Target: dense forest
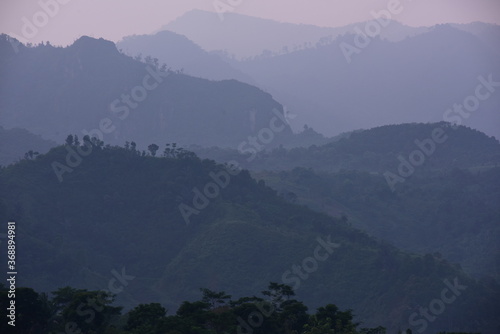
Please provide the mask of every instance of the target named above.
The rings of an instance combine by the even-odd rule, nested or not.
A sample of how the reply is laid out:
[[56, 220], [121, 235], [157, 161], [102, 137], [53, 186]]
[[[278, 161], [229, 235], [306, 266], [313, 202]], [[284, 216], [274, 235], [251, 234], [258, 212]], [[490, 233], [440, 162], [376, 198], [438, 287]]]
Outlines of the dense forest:
[[419, 253], [434, 253], [462, 266], [467, 273], [479, 278], [500, 278], [500, 259], [499, 255], [500, 228], [497, 224], [500, 220], [500, 168], [496, 167], [473, 170], [455, 168], [448, 170], [439, 170], [414, 176], [399, 185], [397, 191], [392, 192], [383, 176], [360, 171], [316, 172], [311, 169], [297, 167], [291, 171], [269, 172], [257, 172], [253, 175], [278, 191], [282, 197], [294, 203], [304, 204], [313, 209], [337, 217], [347, 219], [350, 224], [380, 239], [390, 240], [397, 247]]
[[[170, 310], [179, 309], [184, 301], [199, 298], [199, 286], [215, 291], [225, 290], [237, 299], [253, 294], [271, 281], [292, 285], [297, 297], [311, 310], [333, 303], [343, 310], [353, 309], [354, 322], [368, 328], [385, 327], [390, 333], [405, 328], [418, 329], [425, 324], [431, 330], [493, 331], [499, 325], [497, 316], [499, 287], [494, 281], [471, 279], [460, 267], [437, 254], [420, 255], [401, 251], [384, 240], [377, 240], [352, 226], [349, 218], [342, 216], [335, 218], [295, 203], [233, 164], [218, 164], [211, 160], [204, 160], [174, 144], [149, 145], [148, 150], [140, 151], [132, 141], [123, 147], [106, 145], [100, 140], [69, 135], [64, 146], [53, 147], [47, 154], [28, 156], [20, 162], [0, 169], [0, 219], [17, 221], [18, 238], [22, 252], [19, 256], [19, 285], [47, 293], [68, 285], [95, 290], [106, 288], [111, 275], [134, 277], [117, 297], [117, 304], [131, 309], [138, 304], [159, 303]], [[435, 321], [425, 321], [419, 310], [436, 299], [448, 283], [467, 288]], [[316, 255], [319, 245], [326, 245], [326, 254]], [[345, 196], [356, 192], [355, 186]], [[344, 180], [351, 178], [347, 173]]]
[[[20, 288], [16, 291], [17, 299], [21, 302], [18, 312], [17, 334], [45, 333], [50, 334], [63, 333], [114, 334], [227, 334], [231, 333], [280, 334], [387, 334], [386, 328], [380, 326], [373, 328], [363, 328], [353, 319], [353, 310], [341, 311], [334, 303], [316, 308], [315, 312], [310, 312], [304, 303], [296, 299], [292, 287], [271, 281], [266, 289], [258, 294], [233, 300], [231, 295], [204, 288], [200, 289], [201, 298], [192, 302], [184, 301], [173, 315], [168, 315], [168, 310], [158, 303], [140, 304], [125, 313], [122, 307], [113, 306], [114, 295], [108, 291], [91, 291], [66, 287], [56, 290], [49, 296], [44, 293], [38, 293], [30, 288]], [[0, 306], [5, 309], [9, 308], [8, 289], [0, 284]], [[3, 333], [10, 333], [11, 327], [3, 321], [0, 326]], [[439, 334], [478, 334], [470, 332], [439, 332]], [[399, 334], [412, 334], [412, 329], [398, 330]]]

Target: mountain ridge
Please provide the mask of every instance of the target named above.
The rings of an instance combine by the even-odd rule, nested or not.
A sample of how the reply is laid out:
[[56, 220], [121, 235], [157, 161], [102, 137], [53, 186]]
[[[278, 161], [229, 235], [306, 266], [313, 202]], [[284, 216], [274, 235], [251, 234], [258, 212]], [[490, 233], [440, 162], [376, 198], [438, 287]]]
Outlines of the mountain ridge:
[[[113, 143], [135, 140], [138, 145], [144, 148], [153, 142], [163, 143], [176, 141], [184, 145], [194, 144], [236, 147], [250, 136], [255, 136], [279, 115], [283, 119], [283, 107], [267, 93], [256, 87], [233, 80], [213, 81], [188, 76], [178, 72], [170, 71], [153, 59], [148, 59], [149, 63], [145, 64], [119, 53], [115, 46], [108, 41], [83, 37], [67, 48], [55, 48], [47, 44], [24, 49], [14, 56], [0, 62], [0, 71], [4, 78], [0, 97], [1, 125], [7, 127], [20, 127], [61, 143], [68, 132], [83, 135], [90, 133]], [[269, 145], [276, 145], [293, 135], [286, 120], [279, 131], [272, 133], [273, 137]], [[1, 49], [11, 48], [8, 38], [4, 35], [0, 44]], [[36, 82], [29, 81], [35, 75], [41, 79]]]
[[[127, 288], [128, 294], [120, 297], [141, 302], [159, 301], [170, 308], [182, 300], [196, 298], [200, 286], [227, 291], [237, 296], [258, 288], [270, 280], [284, 279], [301, 284], [297, 294], [312, 308], [326, 299], [344, 308], [357, 309], [359, 319], [367, 326], [382, 324], [390, 330], [417, 325], [408, 319], [422, 305], [427, 305], [443, 288], [443, 280], [457, 280], [468, 287], [467, 291], [434, 322], [428, 325], [436, 330], [448, 328], [452, 318], [456, 328], [475, 330], [470, 319], [482, 319], [484, 332], [496, 326], [491, 313], [497, 302], [495, 290], [466, 276], [458, 267], [431, 255], [422, 256], [404, 253], [394, 247], [376, 240], [338, 220], [282, 200], [262, 182], [257, 182], [244, 170], [230, 179], [230, 183], [186, 226], [178, 207], [182, 203], [192, 203], [194, 188], [203, 189], [212, 180], [209, 173], [221, 173], [226, 167], [188, 155], [178, 158], [142, 156], [132, 149], [97, 145], [81, 164], [60, 183], [54, 177], [50, 163], [66, 159], [67, 148], [60, 146], [32, 160], [27, 160], [0, 170], [1, 218], [16, 221], [18, 237], [24, 241], [23, 252], [31, 261], [20, 262], [19, 270], [25, 273], [19, 283], [43, 291], [67, 284], [77, 287], [100, 286], [111, 269], [122, 270], [136, 278]], [[292, 265], [303, 262], [316, 249], [318, 237], [341, 245], [310, 277], [292, 273]]]

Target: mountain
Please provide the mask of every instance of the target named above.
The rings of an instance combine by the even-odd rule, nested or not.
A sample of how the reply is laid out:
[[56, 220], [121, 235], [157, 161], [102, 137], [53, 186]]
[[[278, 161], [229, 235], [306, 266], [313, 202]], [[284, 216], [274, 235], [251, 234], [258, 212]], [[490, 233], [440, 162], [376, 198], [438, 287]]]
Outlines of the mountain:
[[366, 130], [360, 130], [340, 136], [323, 145], [313, 145], [309, 147], [286, 149], [279, 147], [266, 152], [242, 152], [232, 149], [204, 148], [192, 148], [198, 155], [205, 158], [213, 159], [222, 163], [229, 161], [236, 161], [244, 168], [254, 171], [272, 170], [277, 171], [290, 170], [296, 167], [312, 168], [317, 171], [337, 172], [341, 170], [358, 170], [382, 175], [389, 171], [397, 174], [399, 166], [405, 161], [414, 169], [414, 174], [424, 174], [428, 172], [443, 170], [450, 170], [454, 168], [471, 169], [491, 168], [500, 165], [500, 144], [498, 140], [477, 130], [462, 126], [455, 127], [445, 122], [437, 123], [414, 123], [394, 125], [387, 125]]
[[[224, 50], [230, 55], [234, 55], [237, 59], [256, 56], [264, 52], [287, 52], [299, 48], [314, 46], [317, 42], [334, 39], [346, 33], [353, 33], [355, 27], [364, 28], [366, 22], [335, 28], [301, 24], [284, 23], [271, 20], [243, 15], [232, 12], [227, 12], [220, 15], [216, 13], [199, 10], [193, 10], [165, 25], [159, 30], [169, 30], [185, 36], [208, 51]], [[381, 37], [393, 41], [400, 40], [424, 32], [428, 28], [413, 28], [402, 25], [395, 21], [391, 21], [381, 32]]]
[[49, 149], [57, 145], [55, 142], [46, 140], [23, 129], [5, 129], [0, 126], [0, 165], [6, 166], [21, 159], [30, 151], [40, 154], [46, 153]]
[[[50, 291], [66, 285], [89, 289], [115, 289], [116, 277], [121, 278], [119, 298], [123, 305], [158, 301], [172, 310], [183, 300], [197, 300], [199, 287], [231, 293], [236, 298], [259, 291], [272, 280], [290, 284], [310, 309], [329, 303], [356, 310], [356, 321], [363, 321], [363, 326], [386, 326], [392, 333], [402, 328], [443, 330], [495, 332], [498, 328], [499, 290], [493, 283], [482, 283], [469, 278], [455, 265], [431, 255], [408, 254], [352, 228], [343, 219], [335, 219], [283, 200], [263, 182], [252, 179], [247, 171], [204, 160], [178, 149], [167, 151], [165, 157], [157, 158], [141, 154], [133, 148], [103, 147], [100, 142], [77, 144], [69, 140], [67, 145], [54, 148], [49, 153], [0, 169], [0, 221], [16, 221], [16, 237], [19, 241], [18, 286], [28, 286], [40, 291]], [[56, 162], [71, 164], [72, 173], [65, 173], [63, 182], [58, 182], [53, 167]], [[433, 321], [426, 321], [421, 307], [434, 310]], [[76, 167], [74, 152], [88, 152]]]
[[270, 147], [286, 140], [292, 133], [283, 114], [283, 107], [268, 94], [253, 86], [232, 80], [225, 80], [216, 82], [188, 76], [178, 72], [169, 71], [157, 61], [150, 59], [148, 65], [120, 53], [112, 42], [85, 37], [80, 38], [72, 45], [66, 48], [54, 47], [48, 44], [31, 47], [19, 46], [19, 52], [15, 53], [8, 36], [4, 35], [0, 38], [0, 74], [2, 78], [0, 89], [0, 124], [6, 128], [19, 127], [46, 138], [62, 143], [69, 132], [82, 137], [87, 134], [108, 142], [121, 144], [133, 140], [143, 148], [152, 143], [176, 142], [184, 145], [195, 144], [206, 146], [237, 147], [248, 140], [249, 136], [256, 136], [265, 131], [260, 141]]
[[[280, 148], [258, 154], [250, 161], [234, 150], [200, 149], [195, 151], [201, 156], [215, 159], [220, 162], [237, 161], [241, 166], [251, 169], [254, 177], [261, 179], [287, 199], [336, 217], [347, 216], [353, 225], [375, 237], [388, 241], [405, 250], [420, 253], [440, 253], [446, 259], [455, 263], [460, 263], [466, 272], [477, 277], [493, 277], [500, 280], [500, 263], [497, 256], [500, 240], [498, 203], [500, 199], [499, 185], [500, 144], [497, 140], [478, 131], [462, 126], [454, 128], [444, 122], [431, 124], [405, 124], [379, 127], [368, 130], [355, 132], [328, 144], [287, 150]], [[431, 134], [442, 130], [443, 142], [435, 142]]]
[[[500, 135], [498, 107], [500, 100], [497, 83], [500, 79], [497, 54], [478, 37], [447, 25], [440, 25], [427, 32], [394, 43], [372, 37], [365, 47], [355, 35], [344, 35], [331, 42], [316, 47], [276, 56], [262, 57], [234, 63], [232, 65], [254, 78], [258, 84], [298, 115], [293, 127], [300, 128], [304, 124], [308, 124], [321, 133], [328, 136], [361, 128], [365, 129], [383, 125], [413, 122], [436, 122], [442, 120], [457, 122], [496, 136]], [[469, 103], [465, 111], [456, 110], [454, 105]], [[480, 93], [481, 100], [474, 95]]]
[[498, 54], [500, 54], [500, 25], [491, 24], [480, 22], [474, 22], [467, 24], [449, 24], [454, 28], [468, 32], [476, 36], [482, 40], [486, 45], [494, 50]]
[[[497, 42], [500, 37], [498, 26], [478, 23], [459, 25], [449, 24], [426, 28], [410, 28], [390, 20], [382, 28], [377, 21], [369, 21], [338, 28], [328, 28], [276, 22], [229, 12], [223, 14], [222, 22], [217, 14], [195, 10], [162, 27], [184, 35], [208, 51], [216, 52], [224, 66], [222, 78], [234, 78], [260, 86], [298, 116], [290, 125], [297, 132], [306, 124], [326, 136], [333, 136], [343, 132], [389, 124], [416, 122], [458, 121], [492, 135], [500, 136], [499, 119], [495, 110], [500, 101], [496, 86], [490, 87], [489, 97], [478, 106], [472, 105], [473, 114], [453, 110], [455, 104], [476, 103], [467, 97], [474, 96], [476, 87], [485, 82], [498, 82], [500, 75], [497, 64]], [[187, 60], [195, 53], [199, 64], [208, 62], [208, 55], [196, 47], [196, 52], [183, 38], [184, 43], [175, 42], [170, 31], [161, 31], [157, 35], [135, 37], [133, 51], [144, 51], [162, 59], [180, 59], [186, 70], [210, 79], [220, 79], [221, 75], [214, 75], [207, 65], [204, 70]], [[380, 26], [380, 33], [367, 41], [365, 46], [359, 34], [365, 34], [369, 26]], [[225, 69], [227, 65], [239, 69], [237, 73]], [[220, 68], [221, 64], [213, 64], [214, 68]], [[392, 97], [386, 97], [389, 90]], [[211, 62], [216, 57], [212, 53]]]
[[344, 171], [333, 173], [315, 172], [309, 169], [299, 168], [286, 172], [256, 172], [255, 177], [262, 180], [285, 197], [299, 204], [304, 204], [320, 212], [324, 212], [336, 217], [346, 217], [353, 226], [360, 229], [377, 238], [389, 241], [399, 248], [412, 252], [436, 254], [453, 263], [459, 263], [465, 272], [477, 278], [500, 279], [500, 259], [498, 255], [500, 251], [500, 212], [498, 204], [500, 200], [500, 168], [496, 167], [479, 172], [457, 169], [438, 172], [425, 177], [415, 176], [407, 180], [397, 188], [395, 192], [391, 192], [384, 177], [357, 171]]
[[233, 79], [247, 83], [252, 84], [253, 80], [248, 76], [233, 68], [226, 62], [216, 55], [210, 54], [184, 36], [168, 31], [161, 31], [153, 35], [130, 36], [117, 43], [117, 47], [129, 56], [136, 56], [140, 54], [144, 56], [150, 56], [158, 58], [161, 63], [165, 63], [171, 68], [175, 70], [184, 69], [184, 73], [197, 77], [214, 80]]

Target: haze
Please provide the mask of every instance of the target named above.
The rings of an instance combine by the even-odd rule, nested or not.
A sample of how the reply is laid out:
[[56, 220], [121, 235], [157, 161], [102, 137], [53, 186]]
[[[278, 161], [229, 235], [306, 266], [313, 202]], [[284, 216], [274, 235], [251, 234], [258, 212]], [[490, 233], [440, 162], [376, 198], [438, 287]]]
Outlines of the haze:
[[[68, 45], [83, 35], [104, 38], [115, 42], [126, 36], [134, 34], [149, 34], [192, 9], [214, 11], [213, 1], [201, 0], [174, 0], [170, 1], [154, 0], [137, 1], [127, 0], [69, 0], [60, 10], [36, 36], [23, 42], [38, 43], [42, 41], [49, 41], [54, 45]], [[235, 13], [293, 23], [310, 24], [327, 27], [336, 27], [371, 19], [370, 11], [387, 8], [388, 0], [367, 1], [363, 0], [313, 0], [275, 0], [271, 1], [261, 0], [243, 1], [235, 7]], [[442, 23], [467, 23], [478, 21], [489, 23], [500, 23], [500, 2], [493, 0], [425, 0], [411, 1], [400, 1], [406, 9], [395, 19], [406, 25], [413, 26], [430, 26]], [[4, 33], [22, 38], [23, 17], [30, 19], [41, 8], [38, 1], [1, 0], [0, 9], [0, 33]]]
[[5, 269], [0, 288], [0, 333], [38, 333], [161, 334], [391, 334], [396, 333], [499, 334], [500, 322], [500, 0], [483, 0], [135, 0], [0, 0], [0, 250], [0, 267]]

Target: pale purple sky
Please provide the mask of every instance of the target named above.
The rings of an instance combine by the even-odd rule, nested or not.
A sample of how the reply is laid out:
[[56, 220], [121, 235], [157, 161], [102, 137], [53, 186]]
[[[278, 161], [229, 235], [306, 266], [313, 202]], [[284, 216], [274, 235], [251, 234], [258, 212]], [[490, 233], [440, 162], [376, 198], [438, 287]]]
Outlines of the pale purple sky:
[[[236, 4], [233, 12], [247, 15], [277, 20], [282, 22], [301, 23], [332, 27], [341, 26], [371, 19], [370, 11], [386, 9], [389, 2], [398, 0], [139, 0], [0, 0], [0, 33], [7, 33], [26, 42], [50, 41], [53, 45], [68, 45], [83, 35], [105, 38], [116, 42], [125, 36], [136, 34], [147, 34], [153, 32], [165, 24], [193, 9], [214, 11], [214, 1]], [[500, 24], [500, 0], [399, 0], [403, 10], [394, 19], [410, 26], [429, 26], [441, 23], [467, 23], [477, 21]], [[24, 19], [33, 23], [34, 18], [39, 20], [40, 28], [35, 31], [24, 30], [29, 33], [23, 33]], [[42, 12], [42, 3], [50, 4], [57, 3], [60, 8], [55, 8], [53, 18]]]

